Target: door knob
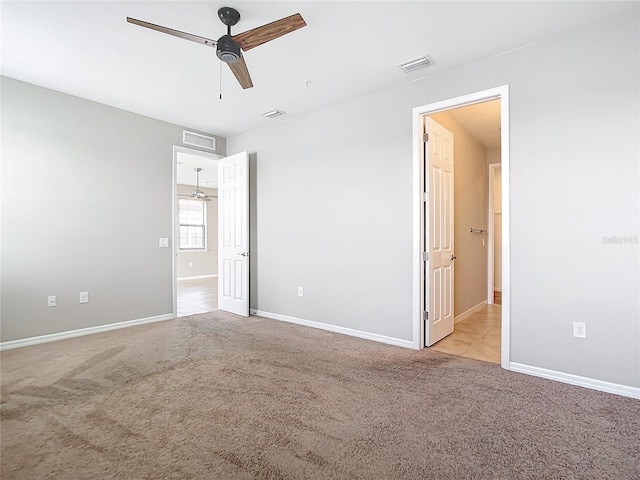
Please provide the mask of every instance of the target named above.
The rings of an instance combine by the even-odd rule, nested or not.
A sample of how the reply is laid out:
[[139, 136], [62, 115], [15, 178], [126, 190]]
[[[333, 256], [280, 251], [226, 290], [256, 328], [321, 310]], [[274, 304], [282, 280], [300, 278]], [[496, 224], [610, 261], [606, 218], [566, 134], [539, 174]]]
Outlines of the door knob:
[[241, 253], [239, 253], [237, 254], [245, 257], [248, 257], [249, 256], [249, 252], [245, 252]]
[[451, 259], [452, 261], [456, 259], [457, 257], [455, 255], [451, 255]]

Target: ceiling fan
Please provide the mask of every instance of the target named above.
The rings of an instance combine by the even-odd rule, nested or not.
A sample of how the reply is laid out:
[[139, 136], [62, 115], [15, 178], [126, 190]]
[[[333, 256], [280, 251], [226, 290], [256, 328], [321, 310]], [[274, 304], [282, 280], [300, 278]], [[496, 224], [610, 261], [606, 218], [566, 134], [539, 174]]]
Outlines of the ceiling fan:
[[215, 40], [195, 35], [129, 17], [127, 17], [127, 22], [192, 41], [211, 47], [215, 47], [217, 56], [222, 61], [228, 64], [231, 70], [243, 89], [252, 88], [253, 84], [244, 59], [241, 50], [246, 51], [298, 29], [307, 25], [299, 13], [272, 22], [236, 35], [231, 35], [231, 27], [237, 24], [240, 19], [240, 12], [230, 7], [223, 7], [218, 10], [218, 15], [223, 24], [227, 25], [227, 34]]
[[186, 195], [178, 195], [178, 197], [183, 198], [189, 198], [197, 200], [206, 201], [211, 201], [212, 198], [215, 198], [215, 196], [207, 195], [199, 189], [199, 175], [202, 170], [203, 169], [198, 167], [193, 169], [196, 173], [196, 190], [190, 194]]

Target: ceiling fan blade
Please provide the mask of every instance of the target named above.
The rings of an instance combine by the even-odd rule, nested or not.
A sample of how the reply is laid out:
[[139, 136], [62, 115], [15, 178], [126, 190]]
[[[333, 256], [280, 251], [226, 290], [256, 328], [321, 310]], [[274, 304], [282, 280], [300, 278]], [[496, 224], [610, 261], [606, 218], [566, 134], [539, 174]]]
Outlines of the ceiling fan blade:
[[244, 57], [240, 57], [238, 61], [234, 63], [228, 63], [228, 65], [231, 70], [243, 89], [245, 89], [253, 87], [253, 84], [245, 62]]
[[300, 13], [295, 14], [236, 35], [232, 36], [233, 40], [237, 42], [244, 51], [246, 51], [298, 29], [307, 25]]
[[203, 37], [183, 32], [177, 30], [147, 22], [129, 17], [127, 17], [127, 22], [144, 27], [181, 38], [212, 47], [217, 46], [217, 41]]

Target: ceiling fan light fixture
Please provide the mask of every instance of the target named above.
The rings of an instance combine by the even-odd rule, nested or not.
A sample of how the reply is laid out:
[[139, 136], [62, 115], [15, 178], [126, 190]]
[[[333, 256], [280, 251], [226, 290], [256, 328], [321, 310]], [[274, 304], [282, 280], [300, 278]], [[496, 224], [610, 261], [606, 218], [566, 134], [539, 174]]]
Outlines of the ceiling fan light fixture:
[[269, 118], [274, 118], [282, 115], [286, 112], [281, 111], [277, 109], [272, 109], [274, 110], [271, 110], [262, 114], [264, 117]]
[[398, 67], [402, 69], [405, 73], [409, 73], [419, 69], [424, 68], [430, 66], [434, 64], [433, 60], [431, 59], [429, 55], [424, 55], [424, 56], [414, 59], [398, 64]]

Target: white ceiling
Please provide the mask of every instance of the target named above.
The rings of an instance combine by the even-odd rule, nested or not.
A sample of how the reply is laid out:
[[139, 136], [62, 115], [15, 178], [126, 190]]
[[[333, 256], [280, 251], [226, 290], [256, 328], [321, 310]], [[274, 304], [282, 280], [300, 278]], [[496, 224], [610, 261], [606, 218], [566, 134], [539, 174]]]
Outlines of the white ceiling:
[[[197, 130], [229, 136], [284, 120], [373, 91], [408, 82], [448, 69], [553, 37], [576, 28], [597, 25], [605, 17], [622, 14], [637, 14], [637, 2], [523, 1], [498, 2], [376, 1], [292, 1], [288, 2], [231, 0], [222, 2], [153, 1], [1, 2], [2, 47], [1, 74]], [[126, 23], [128, 16], [214, 39], [226, 32], [216, 13], [218, 8], [229, 5], [239, 10], [242, 17], [231, 33], [238, 33], [298, 12], [305, 18], [308, 26], [245, 53], [245, 57], [255, 88], [242, 91], [225, 64], [222, 79], [223, 99], [219, 99], [219, 63], [212, 48]], [[395, 65], [428, 53], [436, 65], [408, 74], [404, 73]], [[288, 115], [268, 120], [260, 114], [276, 107]]]

